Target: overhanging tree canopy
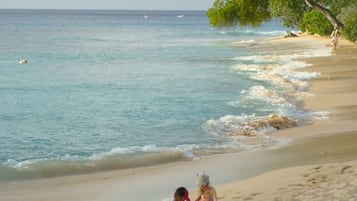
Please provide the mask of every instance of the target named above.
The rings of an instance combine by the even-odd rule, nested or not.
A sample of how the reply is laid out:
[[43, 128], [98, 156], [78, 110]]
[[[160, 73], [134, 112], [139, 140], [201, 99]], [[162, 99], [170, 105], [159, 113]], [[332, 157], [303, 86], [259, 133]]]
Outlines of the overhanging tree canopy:
[[[213, 5], [207, 12], [210, 24], [215, 27], [229, 27], [237, 25], [244, 26], [258, 26], [262, 23], [271, 19], [271, 18], [278, 17], [282, 20], [283, 25], [290, 27], [298, 27], [301, 29], [307, 29], [312, 17], [316, 18], [316, 17], [320, 16], [329, 22], [328, 29], [339, 28], [343, 28], [345, 22], [339, 19], [339, 15], [344, 15], [344, 21], [348, 20], [351, 16], [357, 12], [356, 9], [346, 17], [346, 13], [343, 13], [343, 10], [350, 7], [357, 8], [357, 0], [215, 0]], [[311, 12], [315, 12], [315, 14], [308, 14]]]

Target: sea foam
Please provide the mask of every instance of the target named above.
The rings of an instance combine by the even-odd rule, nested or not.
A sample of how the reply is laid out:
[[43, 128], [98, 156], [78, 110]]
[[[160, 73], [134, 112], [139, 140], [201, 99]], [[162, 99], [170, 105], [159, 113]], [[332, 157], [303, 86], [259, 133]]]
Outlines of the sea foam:
[[312, 65], [297, 59], [321, 56], [329, 56], [330, 54], [326, 49], [322, 49], [320, 44], [314, 44], [310, 48], [303, 52], [293, 51], [288, 55], [283, 49], [284, 54], [268, 54], [241, 56], [233, 57], [232, 60], [238, 62], [230, 68], [239, 71], [251, 71], [250, 78], [270, 83], [275, 87], [269, 87], [258, 85], [250, 87], [241, 91], [242, 99], [236, 102], [232, 101], [227, 104], [237, 107], [248, 106], [247, 102], [260, 102], [275, 106], [279, 114], [271, 114], [267, 116], [257, 116], [254, 114], [232, 115], [227, 115], [222, 117], [217, 120], [211, 119], [204, 124], [209, 132], [224, 135], [234, 135], [250, 137], [266, 137], [266, 134], [274, 131], [278, 129], [288, 128], [319, 119], [327, 118], [327, 112], [314, 112], [306, 111], [301, 107], [303, 99], [314, 94], [306, 92], [309, 86], [308, 80], [319, 77], [320, 72], [306, 72], [296, 69], [301, 69]]

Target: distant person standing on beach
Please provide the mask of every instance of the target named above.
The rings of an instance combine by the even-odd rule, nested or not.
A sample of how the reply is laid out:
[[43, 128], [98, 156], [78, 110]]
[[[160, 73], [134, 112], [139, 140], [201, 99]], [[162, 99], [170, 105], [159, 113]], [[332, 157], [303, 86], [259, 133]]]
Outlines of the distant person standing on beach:
[[197, 181], [199, 188], [198, 196], [195, 201], [217, 201], [217, 197], [215, 188], [213, 188], [210, 184], [209, 180], [209, 176], [204, 173], [197, 175]]
[[331, 34], [331, 44], [333, 48], [333, 50], [336, 50], [336, 48], [338, 44], [338, 37], [339, 33], [338, 29], [335, 29]]

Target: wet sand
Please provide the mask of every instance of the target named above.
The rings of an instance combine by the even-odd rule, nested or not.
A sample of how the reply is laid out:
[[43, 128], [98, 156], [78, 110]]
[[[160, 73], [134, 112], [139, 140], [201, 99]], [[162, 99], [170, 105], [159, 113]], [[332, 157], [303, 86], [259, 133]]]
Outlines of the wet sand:
[[[275, 132], [272, 136], [292, 139], [292, 143], [285, 147], [278, 149], [254, 152], [247, 152], [218, 155], [194, 161], [184, 161], [151, 167], [114, 171], [83, 175], [5, 183], [0, 183], [0, 201], [10, 201], [73, 200], [96, 200], [100, 201], [123, 200], [137, 201], [142, 200], [157, 201], [169, 198], [177, 187], [184, 186], [189, 189], [193, 200], [196, 190], [195, 174], [204, 171], [210, 175], [212, 184], [216, 187], [220, 200], [292, 200], [292, 196], [296, 200], [328, 200], [332, 196], [337, 196], [336, 200], [353, 200], [350, 192], [356, 192], [357, 152], [357, 127], [356, 123], [357, 113], [357, 46], [342, 41], [335, 54], [329, 57], [307, 59], [313, 66], [301, 70], [305, 71], [316, 71], [321, 72], [321, 77], [311, 80], [310, 92], [316, 95], [304, 99], [304, 109], [329, 112], [329, 119], [319, 121], [314, 124]], [[296, 43], [300, 40], [318, 40], [329, 48], [329, 40], [324, 38], [317, 39], [305, 38], [280, 39], [280, 43]]]

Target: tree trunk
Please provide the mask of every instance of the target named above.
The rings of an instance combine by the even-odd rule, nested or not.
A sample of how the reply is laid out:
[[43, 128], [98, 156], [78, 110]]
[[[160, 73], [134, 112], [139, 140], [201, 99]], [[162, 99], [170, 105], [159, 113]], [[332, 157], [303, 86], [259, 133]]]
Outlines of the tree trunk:
[[337, 29], [343, 28], [344, 25], [327, 9], [316, 3], [312, 0], [305, 0], [305, 2], [309, 7], [317, 10], [323, 14], [331, 23], [334, 27], [335, 29], [339, 28]]

